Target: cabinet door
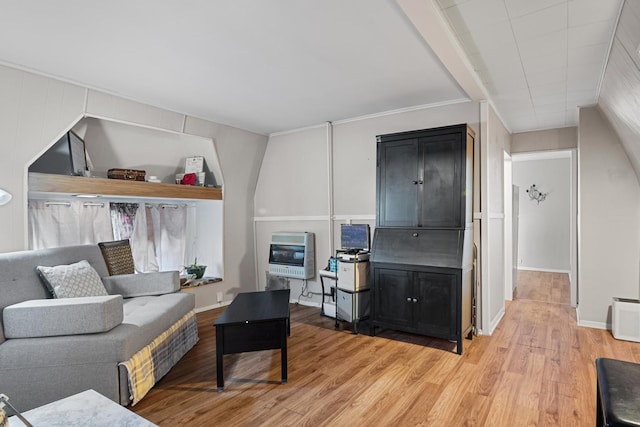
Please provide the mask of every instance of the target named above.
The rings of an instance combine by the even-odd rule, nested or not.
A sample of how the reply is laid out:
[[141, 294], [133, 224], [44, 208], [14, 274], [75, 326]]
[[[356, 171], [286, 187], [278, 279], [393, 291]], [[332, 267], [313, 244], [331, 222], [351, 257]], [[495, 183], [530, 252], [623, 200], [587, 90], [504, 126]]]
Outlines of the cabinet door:
[[462, 220], [464, 191], [462, 178], [463, 152], [463, 133], [452, 133], [437, 136], [420, 138], [422, 166], [423, 170], [421, 174], [423, 183], [420, 187], [420, 195], [421, 205], [419, 227], [452, 227], [459, 228], [464, 227]]
[[414, 138], [395, 142], [378, 143], [378, 175], [377, 226], [416, 226], [418, 222], [419, 161], [418, 152], [418, 140]]
[[413, 309], [412, 297], [413, 273], [408, 271], [388, 269], [375, 269], [374, 277], [375, 307], [375, 320], [389, 325], [398, 326], [411, 326]]
[[418, 328], [426, 333], [433, 333], [442, 336], [448, 335], [453, 336], [456, 334], [456, 276], [449, 274], [425, 273], [419, 272], [415, 274], [415, 285], [414, 290], [416, 297], [414, 316], [415, 324]]

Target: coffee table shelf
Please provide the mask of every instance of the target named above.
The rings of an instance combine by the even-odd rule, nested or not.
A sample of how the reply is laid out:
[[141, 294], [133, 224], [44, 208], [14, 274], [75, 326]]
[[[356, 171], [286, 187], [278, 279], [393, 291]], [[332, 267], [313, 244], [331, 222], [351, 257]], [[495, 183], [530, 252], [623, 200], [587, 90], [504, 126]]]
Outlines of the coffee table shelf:
[[216, 332], [217, 390], [224, 391], [224, 383], [223, 356], [227, 354], [275, 349], [281, 349], [281, 367], [283, 384], [287, 382], [287, 337], [290, 333], [290, 317], [289, 309], [290, 289], [270, 291], [239, 293], [214, 324]]

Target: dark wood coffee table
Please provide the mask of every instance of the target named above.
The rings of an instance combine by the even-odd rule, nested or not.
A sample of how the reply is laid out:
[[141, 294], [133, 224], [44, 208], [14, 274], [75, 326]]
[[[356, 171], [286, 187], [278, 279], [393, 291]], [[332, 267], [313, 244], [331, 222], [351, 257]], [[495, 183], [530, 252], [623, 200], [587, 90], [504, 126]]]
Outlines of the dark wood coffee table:
[[216, 332], [217, 390], [222, 392], [224, 388], [223, 355], [228, 354], [275, 349], [281, 349], [282, 384], [287, 383], [287, 337], [290, 333], [289, 314], [290, 289], [269, 291], [242, 293], [238, 294], [214, 324]]

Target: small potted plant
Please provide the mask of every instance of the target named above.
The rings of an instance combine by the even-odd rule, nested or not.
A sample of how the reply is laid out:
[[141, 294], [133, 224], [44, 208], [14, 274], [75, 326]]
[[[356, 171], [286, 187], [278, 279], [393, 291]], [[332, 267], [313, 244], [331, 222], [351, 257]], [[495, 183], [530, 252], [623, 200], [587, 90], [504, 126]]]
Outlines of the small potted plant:
[[202, 265], [198, 264], [198, 260], [196, 256], [192, 264], [185, 266], [185, 270], [188, 275], [195, 275], [195, 279], [201, 279], [203, 276], [207, 267], [206, 265]]

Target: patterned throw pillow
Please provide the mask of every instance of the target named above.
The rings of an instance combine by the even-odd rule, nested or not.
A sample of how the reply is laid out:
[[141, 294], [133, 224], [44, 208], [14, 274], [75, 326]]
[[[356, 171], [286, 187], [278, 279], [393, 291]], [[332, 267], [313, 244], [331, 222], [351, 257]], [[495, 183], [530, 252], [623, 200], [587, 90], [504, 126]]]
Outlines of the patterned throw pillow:
[[96, 296], [104, 296], [108, 295], [99, 275], [86, 259], [69, 265], [62, 265], [51, 267], [41, 266], [37, 266], [36, 269], [43, 282], [55, 298], [66, 298]]

